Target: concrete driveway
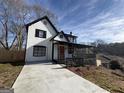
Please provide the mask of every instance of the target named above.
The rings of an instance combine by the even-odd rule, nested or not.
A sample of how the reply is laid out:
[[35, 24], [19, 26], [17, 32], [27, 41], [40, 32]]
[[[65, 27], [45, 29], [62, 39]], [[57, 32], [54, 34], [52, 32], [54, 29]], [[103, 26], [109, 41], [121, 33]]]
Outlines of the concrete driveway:
[[110, 93], [105, 90], [88, 81], [73, 73], [59, 65], [50, 63], [38, 63], [34, 64], [29, 64], [25, 65], [16, 81], [15, 82], [13, 86], [14, 90], [14, 93]]

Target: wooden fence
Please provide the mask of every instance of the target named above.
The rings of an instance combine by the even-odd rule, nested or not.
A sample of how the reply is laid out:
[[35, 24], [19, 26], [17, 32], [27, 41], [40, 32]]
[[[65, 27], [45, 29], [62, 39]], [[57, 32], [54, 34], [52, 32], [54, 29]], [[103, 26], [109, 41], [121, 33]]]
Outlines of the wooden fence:
[[25, 51], [21, 51], [13, 50], [9, 51], [2, 49], [0, 49], [0, 62], [11, 62], [24, 61], [25, 55]]

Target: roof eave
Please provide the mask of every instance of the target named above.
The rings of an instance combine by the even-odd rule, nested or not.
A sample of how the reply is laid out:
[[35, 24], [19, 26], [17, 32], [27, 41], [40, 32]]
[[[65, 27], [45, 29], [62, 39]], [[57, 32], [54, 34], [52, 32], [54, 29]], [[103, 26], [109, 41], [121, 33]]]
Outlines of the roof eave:
[[44, 19], [46, 19], [48, 21], [55, 31], [57, 34], [59, 32], [56, 28], [52, 23], [48, 17], [46, 16], [43, 17], [38, 19], [37, 19], [25, 25], [27, 29], [30, 25], [31, 25], [35, 23]]

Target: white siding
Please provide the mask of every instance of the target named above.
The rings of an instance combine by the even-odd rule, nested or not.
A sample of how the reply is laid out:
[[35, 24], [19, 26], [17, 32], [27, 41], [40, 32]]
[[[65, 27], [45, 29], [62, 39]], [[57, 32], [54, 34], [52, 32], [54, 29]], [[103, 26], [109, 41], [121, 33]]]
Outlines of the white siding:
[[73, 38], [72, 37], [68, 37], [68, 38], [71, 43], [75, 43], [73, 41]]
[[[44, 26], [43, 21], [46, 21], [44, 20], [38, 22], [34, 24], [33, 23], [30, 27], [29, 25], [28, 32], [27, 42], [26, 53], [26, 60], [24, 61], [37, 61], [48, 60], [52, 60], [52, 42], [50, 42], [50, 39], [57, 34], [55, 32], [54, 30], [47, 21], [47, 25], [45, 25]], [[46, 46], [47, 50], [46, 52], [46, 56], [42, 57], [34, 57], [33, 54], [33, 46], [36, 45]], [[46, 31], [46, 38], [41, 38], [35, 37], [35, 29], [38, 29]]]
[[68, 58], [68, 47], [67, 46], [63, 47], [65, 48], [65, 58]]
[[74, 37], [68, 37], [69, 41], [72, 43], [76, 43], [76, 38]]
[[57, 60], [58, 58], [58, 46], [56, 45], [54, 45], [54, 60]]
[[66, 38], [65, 38], [63, 34], [63, 38], [60, 38], [61, 33], [57, 35], [54, 39], [54, 40], [67, 42]]
[[72, 58], [72, 54], [69, 54], [68, 51], [68, 46], [65, 46], [65, 58]]

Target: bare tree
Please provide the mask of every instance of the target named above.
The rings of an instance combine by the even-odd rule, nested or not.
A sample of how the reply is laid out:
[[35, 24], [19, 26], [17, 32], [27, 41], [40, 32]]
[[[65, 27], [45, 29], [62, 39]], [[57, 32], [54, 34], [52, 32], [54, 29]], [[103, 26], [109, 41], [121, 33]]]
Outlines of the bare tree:
[[106, 42], [100, 39], [97, 39], [97, 40], [91, 43], [91, 45], [95, 46], [96, 47], [100, 45], [102, 45], [106, 44]]
[[[46, 10], [38, 4], [31, 4], [33, 5], [26, 4], [26, 2], [22, 0], [1, 0], [0, 3], [0, 21], [1, 25], [0, 23], [1, 30], [0, 28], [1, 32], [0, 39], [0, 43], [6, 50], [10, 50], [13, 46], [14, 45], [18, 46], [18, 50], [21, 50], [22, 48], [22, 46], [25, 40], [26, 35], [25, 31], [25, 27], [24, 25], [32, 20], [36, 20], [35, 19], [43, 16], [44, 15], [48, 15], [50, 17], [54, 18], [54, 15], [48, 11]], [[10, 35], [12, 36], [10, 39]]]
[[41, 18], [43, 16], [48, 16], [53, 23], [55, 25], [56, 25], [57, 19], [56, 15], [52, 12], [45, 8], [41, 6], [42, 4], [41, 0], [34, 0], [35, 3], [31, 6], [31, 8], [32, 12], [36, 15], [32, 17], [35, 18], [33, 17], [37, 18]]
[[[1, 5], [0, 10], [1, 10], [0, 17], [0, 22], [2, 26], [0, 27], [2, 27], [1, 31], [3, 32], [2, 36], [2, 40], [0, 42], [3, 47], [8, 50], [9, 48], [8, 38], [9, 28], [8, 30], [9, 26], [9, 23], [8, 25], [9, 21], [9, 17], [11, 16], [10, 11], [11, 13], [11, 9], [7, 7], [9, 6], [8, 3], [10, 1], [4, 1], [2, 0], [0, 3], [0, 7]], [[15, 40], [15, 39], [14, 38], [14, 40]]]
[[[16, 1], [18, 0], [1, 0], [0, 3], [0, 11], [1, 9], [0, 18], [1, 28], [2, 34], [0, 42], [3, 47], [7, 50], [11, 49], [11, 48], [20, 34], [18, 33], [20, 33], [19, 28], [20, 26], [18, 25], [23, 25], [24, 23], [24, 13], [21, 11], [19, 10], [22, 9], [24, 2], [23, 4], [22, 0]], [[10, 34], [14, 36], [12, 37], [10, 37]], [[14, 30], [13, 28], [18, 28]]]

